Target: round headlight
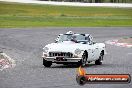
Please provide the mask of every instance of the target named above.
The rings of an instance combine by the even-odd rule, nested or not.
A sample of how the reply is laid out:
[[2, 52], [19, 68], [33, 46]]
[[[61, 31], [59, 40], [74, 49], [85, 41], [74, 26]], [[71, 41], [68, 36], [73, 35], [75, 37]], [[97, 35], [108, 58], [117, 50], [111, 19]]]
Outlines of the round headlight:
[[76, 49], [75, 52], [75, 54], [79, 55], [81, 52], [81, 50], [80, 49]]
[[44, 53], [47, 53], [49, 49], [48, 47], [44, 47], [43, 50]]

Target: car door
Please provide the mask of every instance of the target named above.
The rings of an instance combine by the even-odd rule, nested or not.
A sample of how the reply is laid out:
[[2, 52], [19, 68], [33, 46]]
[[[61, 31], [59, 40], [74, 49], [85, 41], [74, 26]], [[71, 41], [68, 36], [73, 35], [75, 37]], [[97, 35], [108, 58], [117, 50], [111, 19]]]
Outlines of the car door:
[[93, 59], [95, 60], [99, 58], [100, 54], [100, 52], [99, 47], [97, 43], [96, 43], [94, 44], [93, 45]]
[[88, 60], [90, 61], [94, 60], [94, 49], [93, 45], [89, 44], [91, 45], [88, 44], [88, 50], [87, 48], [88, 54]]

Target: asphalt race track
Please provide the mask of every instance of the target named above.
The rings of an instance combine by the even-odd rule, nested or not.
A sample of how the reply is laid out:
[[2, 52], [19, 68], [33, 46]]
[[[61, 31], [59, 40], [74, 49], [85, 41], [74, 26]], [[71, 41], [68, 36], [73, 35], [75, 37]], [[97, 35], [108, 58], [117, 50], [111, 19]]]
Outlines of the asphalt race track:
[[[0, 88], [132, 88], [132, 82], [128, 84], [87, 84], [83, 86], [78, 85], [76, 82], [76, 75], [77, 67], [75, 66], [66, 66], [53, 64], [51, 68], [45, 68], [42, 64], [42, 60], [41, 56], [42, 52], [42, 47], [49, 43], [54, 42], [54, 40], [60, 32], [61, 33], [65, 33], [70, 30], [79, 33], [87, 33], [92, 34], [96, 42], [104, 42], [108, 40], [121, 38], [122, 37], [131, 36], [132, 38], [132, 27], [98, 27], [100, 28], [96, 27], [94, 28], [13, 28], [10, 29], [6, 28], [1, 28], [0, 31], [0, 49], [10, 56], [10, 57], [16, 61], [16, 66], [13, 68], [3, 69], [5, 70], [0, 71]], [[107, 55], [105, 55], [103, 64], [99, 66], [92, 64], [94, 63], [88, 64], [85, 68], [87, 72], [87, 73], [94, 74], [98, 73], [103, 74], [111, 74], [109, 73], [118, 74], [116, 73], [123, 74], [130, 74], [132, 77], [132, 48], [128, 48], [109, 45], [105, 45], [107, 46]]]

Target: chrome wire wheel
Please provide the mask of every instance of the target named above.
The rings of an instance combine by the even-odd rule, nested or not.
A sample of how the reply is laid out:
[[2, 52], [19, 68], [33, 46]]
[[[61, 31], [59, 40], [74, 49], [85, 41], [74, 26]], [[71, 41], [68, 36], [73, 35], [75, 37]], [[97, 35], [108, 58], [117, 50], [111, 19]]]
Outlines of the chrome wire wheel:
[[98, 65], [102, 65], [103, 56], [104, 56], [102, 52], [101, 52], [98, 60], [95, 61], [95, 64]]
[[102, 62], [104, 56], [102, 52], [101, 53], [99, 58]]
[[85, 51], [82, 56], [81, 65], [84, 66], [86, 65], [87, 59], [87, 53]]

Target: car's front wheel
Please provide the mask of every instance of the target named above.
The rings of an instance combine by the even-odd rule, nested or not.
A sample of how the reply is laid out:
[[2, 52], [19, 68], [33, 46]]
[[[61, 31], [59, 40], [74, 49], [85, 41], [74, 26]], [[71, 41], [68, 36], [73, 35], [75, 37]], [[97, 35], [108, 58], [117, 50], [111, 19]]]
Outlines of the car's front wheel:
[[53, 64], [52, 63], [51, 61], [46, 61], [44, 58], [43, 60], [43, 64], [45, 67], [49, 67]]
[[95, 64], [98, 65], [102, 65], [103, 55], [104, 57], [103, 52], [101, 52], [98, 60], [95, 61]]
[[87, 56], [88, 58], [87, 52], [84, 52], [82, 56], [82, 58], [80, 62], [77, 64], [80, 66], [85, 66], [87, 61]]

